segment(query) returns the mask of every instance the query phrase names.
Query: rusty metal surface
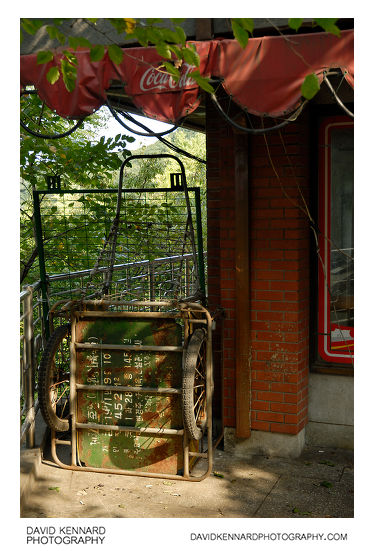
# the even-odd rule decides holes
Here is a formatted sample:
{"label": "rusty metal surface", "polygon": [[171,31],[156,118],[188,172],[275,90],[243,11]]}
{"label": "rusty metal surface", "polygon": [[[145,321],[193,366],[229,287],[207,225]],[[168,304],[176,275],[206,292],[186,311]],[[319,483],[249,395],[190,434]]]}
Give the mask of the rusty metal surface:
{"label": "rusty metal surface", "polygon": [[[180,389],[182,381],[182,351],[175,351],[129,350],[105,349],[105,344],[140,346],[182,346],[182,328],[174,319],[106,318],[89,317],[76,323],[76,342],[97,344],[99,348],[77,349],[76,381],[77,385],[77,423],[108,425],[109,430],[86,428],[77,430],[78,463],[89,467],[112,468],[174,474],[183,469],[183,437],[178,435],[146,434],[130,429],[183,429],[181,397],[177,392],[168,393],[168,389]],[[140,391],[80,389],[78,384],[107,386],[134,387]],[[112,426],[121,426],[121,432],[114,430]],[[165,391],[158,395],[156,388],[161,388]]]}

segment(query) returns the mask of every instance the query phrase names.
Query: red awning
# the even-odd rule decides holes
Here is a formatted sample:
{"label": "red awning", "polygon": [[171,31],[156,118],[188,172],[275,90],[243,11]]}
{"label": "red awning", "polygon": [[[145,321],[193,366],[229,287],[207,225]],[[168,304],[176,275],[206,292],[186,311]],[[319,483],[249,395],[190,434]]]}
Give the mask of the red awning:
{"label": "red awning", "polygon": [[[201,58],[200,71],[203,76],[223,78],[222,85],[234,101],[255,115],[281,116],[295,109],[301,101],[301,85],[306,75],[314,71],[322,81],[323,71],[333,68],[341,68],[349,84],[353,87],[353,31],[342,31],[340,38],[326,33],[303,34],[290,36],[264,37],[250,39],[244,51],[235,40],[214,40],[194,43]],[[155,70],[162,60],[154,48],[124,48],[124,57],[121,65],[115,65],[107,55],[99,62],[91,62],[88,50],[78,51],[78,75],[74,92],[68,92],[61,78],[53,86],[47,82],[46,75],[53,63],[38,65],[34,54],[21,57],[21,86],[33,85],[37,88],[39,95],[49,107],[65,118],[81,118],[90,114],[106,103],[106,92],[113,81],[120,81],[133,102],[146,116],[167,122],[176,122],[198,108],[200,91],[196,83],[188,74],[195,68],[184,63],[181,68],[182,77],[177,85],[168,74]]]}

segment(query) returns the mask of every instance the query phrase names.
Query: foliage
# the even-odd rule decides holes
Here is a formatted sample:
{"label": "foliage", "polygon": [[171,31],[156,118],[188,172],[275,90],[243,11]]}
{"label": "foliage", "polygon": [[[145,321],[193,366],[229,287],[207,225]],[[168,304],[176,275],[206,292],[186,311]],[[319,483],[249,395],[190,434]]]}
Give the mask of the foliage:
{"label": "foliage", "polygon": [[[124,156],[128,156],[130,152],[127,148],[128,143],[134,141],[133,137],[119,133],[115,138],[95,137],[100,129],[106,124],[106,116],[102,110],[90,117],[89,123],[85,123],[70,136],[57,140],[47,140],[36,138],[21,130],[20,138],[21,214],[21,255],[21,283],[28,276],[30,280],[38,278],[34,264],[37,257],[34,237],[32,191],[38,189],[46,189],[46,176],[61,176],[61,186],[66,189],[93,188],[91,187],[104,188],[115,170],[119,168]],[[69,122],[50,112],[56,131],[63,131]],[[40,112],[40,100],[35,95],[28,104],[29,111]],[[56,235],[62,232],[61,228],[56,228]],[[53,206],[50,214],[54,213]]]}
{"label": "foliage", "polygon": [[306,76],[302,85],[301,90],[303,97],[307,99],[312,99],[316,94],[319,91],[320,87],[317,75],[313,73]]}
{"label": "foliage", "polygon": [[[321,27],[324,31],[335,35],[340,37],[340,31],[336,24],[338,20],[337,18],[317,18],[313,20],[314,25]],[[297,31],[299,30],[303,23],[303,19],[290,18],[288,21],[289,27]]]}
{"label": "foliage", "polygon": [[[91,124],[81,127],[68,137],[57,140],[43,140],[21,132],[21,282],[26,283],[39,279],[37,250],[35,245],[32,195],[33,189],[46,190],[45,176],[61,176],[61,189],[94,189],[117,188],[119,169],[124,158],[131,154],[126,144],[134,139],[119,133],[115,138],[95,137],[105,123],[105,112],[101,110],[92,117]],[[78,270],[92,267],[103,245],[103,240],[108,234],[115,210],[116,193],[89,195],[75,194],[70,196],[42,195],[43,235],[48,262],[48,273],[61,273],[69,269]],[[128,188],[157,187],[170,187],[167,173],[179,171],[175,161],[152,159],[146,162],[136,163],[126,169],[124,186]],[[141,224],[156,218],[162,220],[168,216],[172,225],[177,219],[178,212],[173,221],[173,205],[159,204],[149,199],[147,209],[140,209],[135,200],[127,214]],[[168,136],[171,142],[202,157],[205,155],[204,135],[181,129]],[[205,165],[186,159],[185,163],[188,185],[201,185],[205,180]],[[137,153],[171,152],[166,146],[157,143],[147,148],[143,147]],[[139,235],[138,227],[129,225],[127,237],[136,239]],[[124,247],[118,249],[118,262],[130,261]],[[60,125],[62,131],[67,122],[62,119],[53,122]],[[35,98],[35,109],[41,109]],[[151,254],[158,254],[155,249]]]}
{"label": "foliage", "polygon": [[253,33],[254,23],[253,19],[235,18],[237,19],[231,19],[231,23],[234,36],[237,41],[238,41],[242,48],[245,48],[248,43],[249,35]]}

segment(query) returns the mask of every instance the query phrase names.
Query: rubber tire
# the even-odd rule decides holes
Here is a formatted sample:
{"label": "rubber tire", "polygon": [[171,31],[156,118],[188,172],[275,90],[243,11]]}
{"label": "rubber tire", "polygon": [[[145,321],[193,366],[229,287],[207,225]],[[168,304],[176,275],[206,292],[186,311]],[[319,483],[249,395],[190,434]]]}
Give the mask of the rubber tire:
{"label": "rubber tire", "polygon": [[44,350],[39,367],[38,395],[40,408],[42,414],[45,421],[50,428],[60,432],[65,432],[69,430],[69,420],[58,416],[50,400],[50,390],[51,378],[53,374],[54,358],[62,342],[70,333],[70,324],[66,324],[58,327],[50,337]]}
{"label": "rubber tire", "polygon": [[182,393],[182,404],[184,427],[191,440],[200,440],[203,435],[203,430],[196,422],[194,411],[194,394],[195,372],[196,366],[198,359],[198,354],[202,345],[206,342],[206,330],[198,328],[194,331],[191,337],[187,347],[183,372]]}

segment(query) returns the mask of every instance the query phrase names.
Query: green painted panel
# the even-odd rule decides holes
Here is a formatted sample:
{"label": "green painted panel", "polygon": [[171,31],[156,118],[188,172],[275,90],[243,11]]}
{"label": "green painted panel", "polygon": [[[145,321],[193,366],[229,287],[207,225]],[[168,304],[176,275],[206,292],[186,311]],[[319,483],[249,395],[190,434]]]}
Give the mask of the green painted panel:
{"label": "green painted panel", "polygon": [[[78,429],[78,451],[80,461],[91,467],[105,467],[165,473],[175,473],[182,468],[182,436],[139,435],[129,431],[122,432],[85,429]],[[180,388],[182,381],[182,352],[161,352],[94,349],[77,349],[77,383],[103,385],[161,388]],[[175,395],[105,390],[78,391],[77,410],[77,421],[98,424],[173,429],[181,429],[183,425],[180,394]],[[76,324],[76,341],[105,344],[156,345],[162,346],[167,345],[180,346],[182,342],[182,327],[172,319],[105,318],[84,319]]]}

